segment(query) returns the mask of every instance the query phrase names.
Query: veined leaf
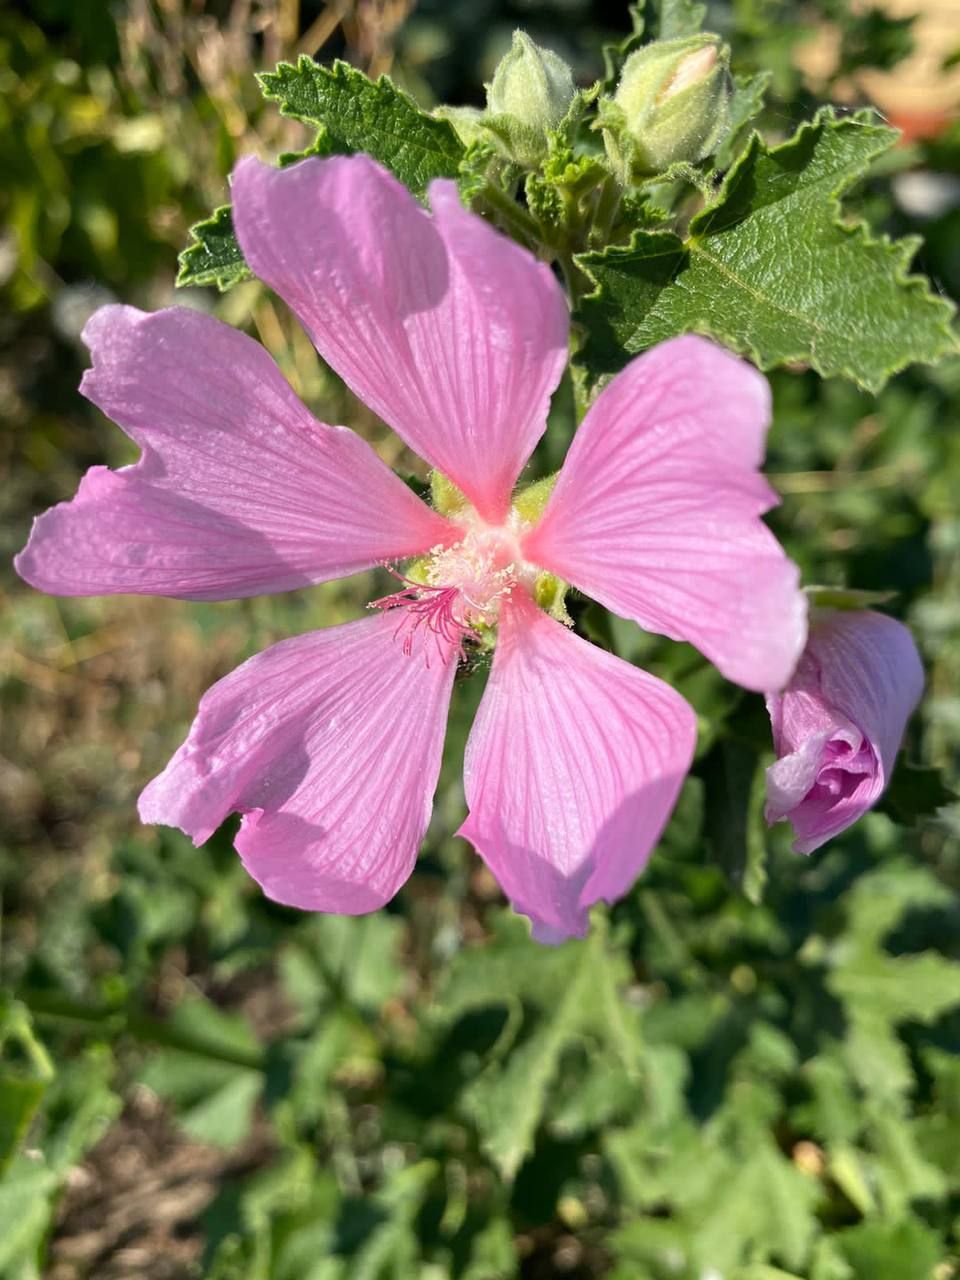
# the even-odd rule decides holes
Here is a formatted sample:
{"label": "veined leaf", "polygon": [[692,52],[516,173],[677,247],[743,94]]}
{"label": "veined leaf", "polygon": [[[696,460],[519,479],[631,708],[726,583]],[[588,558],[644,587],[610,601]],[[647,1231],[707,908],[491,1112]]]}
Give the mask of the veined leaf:
{"label": "veined leaf", "polygon": [[464,954],[463,963],[455,967],[440,1002],[446,1016],[504,1000],[506,992],[540,1008],[531,1033],[504,1057],[493,1059],[467,1088],[462,1102],[477,1127],[484,1147],[506,1179],[512,1178],[533,1146],[536,1131],[544,1117],[564,1053],[575,1044],[592,1043],[598,1068],[613,1065],[629,1074],[640,1071],[639,1029],[629,1010],[624,1009],[619,988],[626,975],[622,961],[608,946],[602,926],[597,920],[589,939],[546,951],[508,931],[487,948]]}
{"label": "veined leaf", "polygon": [[[319,131],[312,145],[301,152],[287,153],[279,159],[285,165],[311,155],[346,154],[364,151],[388,169],[419,197],[435,177],[458,178],[465,148],[448,122],[425,113],[384,75],[376,82],[340,60],[327,69],[303,55],[295,65],[280,62],[275,71],[258,77],[266,99],[279,103],[281,114],[315,125]],[[224,205],[190,229],[194,241],[181,253],[177,285],[214,285],[223,292],[251,276],[233,229],[231,205]]]}
{"label": "veined leaf", "polygon": [[295,65],[280,62],[275,71],[258,76],[266,99],[279,103],[282,114],[326,129],[332,141],[345,151],[363,151],[382,164],[418,196],[424,194],[430,181],[438,177],[456,178],[465,149],[449,122],[429,115],[384,75],[375,82],[345,62],[336,61],[331,68],[322,67],[304,54]]}
{"label": "veined leaf", "polygon": [[591,380],[616,372],[634,355],[663,340],[684,332],[700,332],[748,356],[763,369],[800,360],[825,376],[844,375],[867,390],[878,390],[892,374],[913,362],[932,362],[960,348],[950,325],[954,307],[932,294],[926,279],[906,274],[918,241],[874,236],[864,224],[841,221],[838,199],[892,143],[897,135],[865,112],[840,120],[827,108],[782,145],[770,149],[756,133],[726,179],[716,200],[693,218],[686,241],[671,232],[635,230],[631,244],[580,255],[577,261],[598,286],[581,304],[579,316],[589,335],[580,358]]}
{"label": "veined leaf", "polygon": [[179,270],[176,282],[178,286],[195,285],[215,285],[222,293],[241,281],[251,278],[252,273],[247,265],[233,229],[231,205],[222,205],[210,217],[195,224],[190,230],[193,241],[179,256]]}

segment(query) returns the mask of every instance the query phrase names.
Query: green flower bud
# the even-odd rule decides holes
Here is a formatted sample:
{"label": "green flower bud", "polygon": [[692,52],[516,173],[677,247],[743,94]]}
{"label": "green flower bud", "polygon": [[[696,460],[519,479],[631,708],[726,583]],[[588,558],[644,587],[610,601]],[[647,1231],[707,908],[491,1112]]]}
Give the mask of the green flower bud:
{"label": "green flower bud", "polygon": [[564,60],[550,50],[539,47],[523,31],[515,31],[511,48],[496,67],[492,81],[487,87],[487,124],[518,162],[534,165],[546,152],[546,132],[559,124],[570,106],[576,91],[571,68]]}
{"label": "green flower bud", "polygon": [[729,71],[729,51],[717,35],[707,34],[648,44],[627,57],[612,104],[607,104],[605,136],[609,156],[628,178],[661,173],[675,162],[695,163],[713,152],[727,131],[732,87]]}

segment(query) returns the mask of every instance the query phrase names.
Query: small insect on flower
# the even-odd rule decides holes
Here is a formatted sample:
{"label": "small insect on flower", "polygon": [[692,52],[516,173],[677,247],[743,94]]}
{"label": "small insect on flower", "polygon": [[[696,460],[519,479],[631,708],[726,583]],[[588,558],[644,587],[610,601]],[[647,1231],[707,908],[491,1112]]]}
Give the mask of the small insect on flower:
{"label": "small insect on flower", "polygon": [[589,905],[621,896],[640,873],[671,812],[696,745],[694,712],[671,687],[579,637],[560,620],[566,583],[654,632],[695,644],[729,678],[759,691],[784,687],[804,646],[806,608],[794,568],[760,518],[777,499],[759,473],[770,414],[769,386],[756,370],[701,338],[679,337],[632,361],[601,393],[581,425],[554,487],[515,488],[540,435],[567,357],[569,317],[565,297],[550,269],[462,206],[453,182],[437,181],[430,187],[431,214],[369,157],[311,158],[281,170],[244,159],[233,178],[235,226],[248,264],[297,313],[323,357],[355,392],[435,469],[434,505],[423,503],[356,434],[314,420],[259,344],[210,317],[179,307],[149,315],[121,305],[98,310],[84,332],[94,360],[81,390],[141,445],[140,462],[116,472],[97,466],[85,477],[75,499],[40,516],[17,566],[27,582],[54,594],[141,593],[212,601],[289,590],[388,564],[402,585],[358,621],[280,641],[209,689],[186,741],[139,800],[142,820],[179,826],[199,844],[233,811],[244,815],[235,845],[248,870],[272,898],[301,908],[358,914],[383,905],[408,878],[429,819],[455,671],[465,648],[496,645],[490,674],[465,755],[467,818],[462,829],[542,940],[584,933]]}
{"label": "small insect on flower", "polygon": [[920,658],[909,630],[895,619],[872,611],[816,610],[811,620],[809,639],[794,676],[782,693],[767,697],[778,761],[767,770],[767,819],[770,824],[786,819],[793,825],[795,852],[810,853],[854,823],[878,800],[890,779],[908,719],[922,697],[924,678]]}

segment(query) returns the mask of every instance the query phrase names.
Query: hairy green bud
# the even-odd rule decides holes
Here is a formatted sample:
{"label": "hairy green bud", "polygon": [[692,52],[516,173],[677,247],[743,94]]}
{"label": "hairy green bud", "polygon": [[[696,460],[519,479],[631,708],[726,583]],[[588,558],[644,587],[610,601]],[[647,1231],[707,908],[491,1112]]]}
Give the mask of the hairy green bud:
{"label": "hairy green bud", "polygon": [[560,123],[572,103],[576,90],[570,66],[555,53],[536,45],[523,31],[515,31],[510,49],[497,66],[491,83],[487,87],[487,125],[515,160],[528,166],[537,163],[546,152],[546,132]]}
{"label": "hairy green bud", "polygon": [[676,162],[696,163],[714,151],[727,131],[732,84],[729,72],[729,51],[716,35],[705,34],[648,44],[627,57],[613,101],[606,103],[602,115],[607,153],[626,179],[663,172]]}

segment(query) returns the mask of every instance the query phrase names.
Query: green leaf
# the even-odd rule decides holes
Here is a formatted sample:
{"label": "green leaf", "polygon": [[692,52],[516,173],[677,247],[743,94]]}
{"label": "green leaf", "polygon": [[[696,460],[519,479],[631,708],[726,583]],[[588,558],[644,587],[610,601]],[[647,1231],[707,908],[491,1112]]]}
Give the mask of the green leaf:
{"label": "green leaf", "polygon": [[686,332],[702,333],[748,356],[763,369],[799,360],[826,376],[843,375],[868,390],[878,390],[892,374],[912,362],[932,362],[959,348],[950,324],[954,309],[948,301],[933,296],[925,279],[906,274],[918,241],[875,237],[863,223],[841,222],[838,198],[891,146],[897,135],[865,113],[839,119],[827,108],[783,145],[769,149],[757,133],[729,173],[716,200],[693,219],[686,241],[671,232],[635,230],[631,243],[581,255],[576,260],[598,287],[582,302],[578,316],[589,334],[580,358],[591,381],[615,372],[636,354],[665,339]]}
{"label": "green leaf", "polygon": [[[258,76],[265,98],[278,103],[282,114],[317,126],[318,134],[309,148],[280,156],[282,166],[312,155],[347,154],[362,150],[382,164],[419,197],[434,177],[456,178],[466,149],[449,122],[427,114],[385,76],[375,82],[341,60],[326,69],[304,54],[295,65],[280,62],[275,71]],[[214,285],[223,292],[251,276],[233,229],[231,205],[224,205],[190,229],[194,241],[180,254],[177,286]]]}
{"label": "green leaf", "polygon": [[734,76],[734,92],[730,104],[727,133],[716,154],[716,167],[721,170],[729,167],[738,155],[746,128],[763,109],[765,95],[772,76],[771,72],[764,70],[752,76]]}
{"label": "green leaf", "polygon": [[929,1024],[960,1003],[960,965],[932,951],[893,956],[882,945],[884,938],[911,906],[939,906],[949,901],[949,892],[921,868],[894,863],[860,879],[848,897],[848,932],[832,957],[832,967],[825,980],[830,991],[845,1004],[848,1022],[846,1049],[850,1069],[863,1088],[874,1097],[890,1099],[906,1093],[914,1082],[905,1047],[895,1032],[898,1025],[909,1020]]}
{"label": "green leaf", "polygon": [[33,1268],[27,1269],[27,1258],[36,1258],[41,1241],[46,1232],[53,1213],[53,1199],[58,1188],[56,1176],[47,1168],[22,1156],[17,1159],[0,1184],[0,1275],[13,1277],[15,1273],[13,1269],[16,1264],[24,1265],[23,1275],[39,1275]]}
{"label": "green leaf", "polygon": [[176,281],[177,287],[215,285],[222,293],[241,281],[251,278],[252,274],[246,263],[233,229],[231,205],[222,205],[210,217],[195,224],[189,231],[194,240],[179,256],[179,270]]}
{"label": "green leaf", "polygon": [[899,822],[912,827],[922,817],[934,815],[940,808],[956,802],[958,798],[955,792],[947,785],[940,769],[934,767],[911,765],[901,758],[898,762],[891,781],[884,795],[881,807]]}
{"label": "green leaf", "polygon": [[253,1108],[263,1088],[263,1074],[253,1067],[242,1065],[243,1058],[254,1058],[258,1049],[257,1040],[242,1016],[226,1013],[200,998],[181,1002],[169,1019],[170,1028],[186,1042],[192,1039],[198,1048],[161,1048],[148,1059],[140,1074],[141,1081],[174,1105],[177,1121],[186,1133],[198,1140],[225,1147],[235,1146],[246,1137],[252,1124]]}
{"label": "green leaf", "polygon": [[751,747],[727,737],[717,742],[701,765],[700,772],[704,780],[705,826],[716,859],[733,885],[755,904],[761,900],[767,877],[765,840],[762,810],[765,790],[761,756]]}
{"label": "green leaf", "polygon": [[835,1236],[833,1240],[853,1269],[852,1274],[855,1280],[929,1280],[942,1255],[937,1235],[928,1227],[914,1218],[897,1223],[868,1221]]}
{"label": "green leaf", "polygon": [[636,34],[643,34],[645,41],[672,39],[696,34],[701,30],[708,6],[698,0],[639,0],[628,6]]}
{"label": "green leaf", "polygon": [[426,114],[384,75],[375,82],[345,62],[336,61],[331,68],[322,67],[304,54],[295,65],[280,62],[275,71],[258,77],[266,99],[279,103],[282,114],[326,129],[332,141],[346,151],[364,151],[386,167],[415,194],[422,197],[430,181],[437,177],[456,178],[465,147],[448,121]]}
{"label": "green leaf", "polygon": [[594,1064],[604,1072],[611,1063],[635,1077],[639,1067],[639,1042],[636,1024],[621,999],[622,961],[608,949],[601,920],[597,920],[589,939],[546,951],[510,930],[503,933],[501,942],[463,954],[438,1002],[445,1017],[519,996],[540,1010],[530,1031],[518,1046],[494,1057],[463,1093],[463,1107],[476,1124],[483,1146],[504,1177],[511,1180],[533,1146],[536,1130],[545,1116],[564,1053],[576,1045],[592,1044]]}
{"label": "green leaf", "polygon": [[45,1048],[33,1032],[29,1011],[19,1002],[0,996],[0,1048],[6,1049],[9,1042],[17,1045],[21,1058],[15,1063],[0,1063],[0,1176],[6,1171],[27,1133],[54,1074],[53,1066]]}
{"label": "green leaf", "polygon": [[691,1124],[674,1130],[669,1137],[670,1160],[665,1160],[645,1142],[642,1134],[626,1132],[608,1139],[608,1152],[618,1177],[638,1192],[639,1207],[650,1211],[667,1202],[673,1210],[666,1239],[663,1225],[644,1212],[614,1235],[612,1242],[619,1256],[632,1260],[650,1262],[667,1248],[689,1265],[692,1275],[706,1275],[709,1267],[724,1275],[750,1258],[782,1261],[791,1266],[801,1266],[817,1225],[812,1208],[819,1194],[817,1184],[785,1159],[768,1135],[757,1129],[737,1135],[736,1101],[731,1101],[719,1121],[699,1130]]}
{"label": "green leaf", "polygon": [[43,1080],[2,1072],[0,1076],[0,1174],[6,1169],[22,1143],[46,1091],[47,1083]]}

